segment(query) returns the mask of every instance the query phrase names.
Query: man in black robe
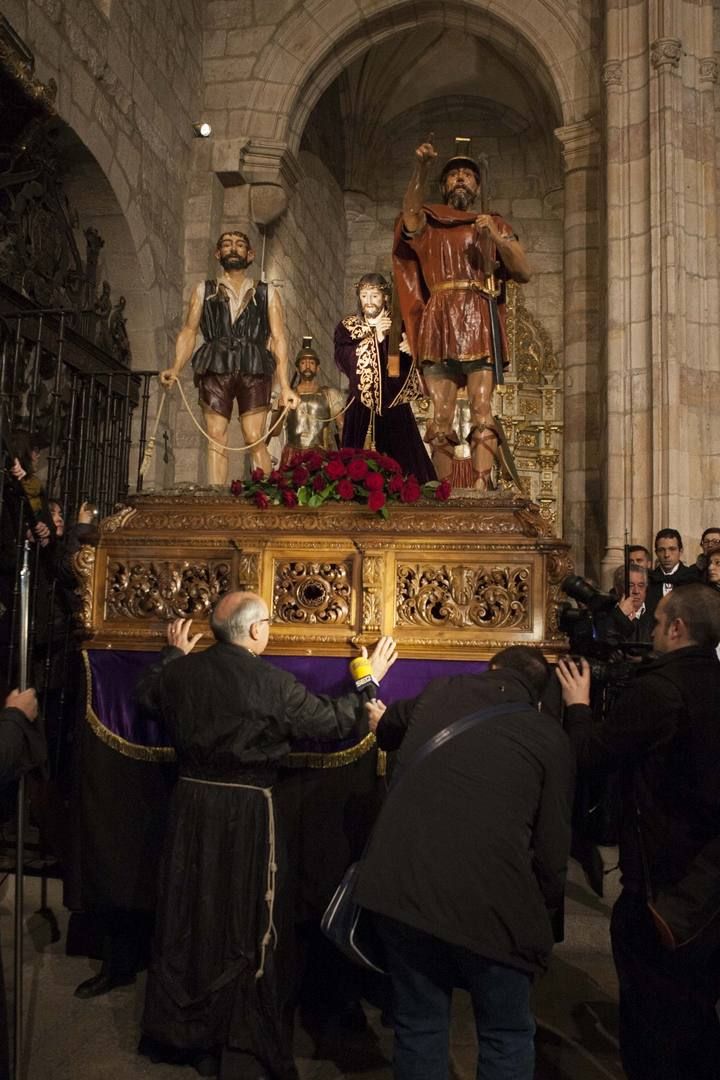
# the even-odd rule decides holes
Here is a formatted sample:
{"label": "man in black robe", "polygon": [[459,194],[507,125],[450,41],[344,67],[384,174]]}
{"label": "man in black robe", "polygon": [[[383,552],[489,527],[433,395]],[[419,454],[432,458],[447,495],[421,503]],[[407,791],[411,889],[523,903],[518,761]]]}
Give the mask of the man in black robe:
{"label": "man in black robe", "polygon": [[[286,908],[286,863],[281,825],[274,808],[272,787],[293,739],[305,737],[343,738],[363,720],[362,699],[355,691],[335,700],[309,693],[292,675],[260,659],[268,640],[270,619],[266,603],[254,593],[232,592],[221,598],[210,620],[216,643],[206,651],[186,658],[200,636],[188,637],[189,620],[178,620],[168,631],[172,648],[142,679],[137,693],[142,704],[161,711],[178,758],[179,780],[173,796],[160,883],[153,962],[148,981],[141,1050],[160,1060],[190,1061],[202,1075],[213,1075],[218,1057],[221,1080],[249,1080],[260,1077],[295,1078],[290,1025],[284,1022],[282,996],[290,981],[280,965],[286,962],[286,944],[291,914]],[[382,637],[370,659],[375,677],[380,679],[396,656],[393,639]]]}

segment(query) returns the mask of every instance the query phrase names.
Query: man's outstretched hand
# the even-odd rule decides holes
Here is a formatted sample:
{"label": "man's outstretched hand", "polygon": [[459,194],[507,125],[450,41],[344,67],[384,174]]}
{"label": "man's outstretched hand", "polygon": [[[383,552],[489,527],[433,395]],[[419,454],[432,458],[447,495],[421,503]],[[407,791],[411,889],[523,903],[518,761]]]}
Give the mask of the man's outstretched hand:
{"label": "man's outstretched hand", "polygon": [[[372,668],[373,675],[376,681],[380,682],[397,658],[397,644],[391,636],[384,636],[380,638],[369,657],[370,664]],[[367,656],[367,651],[364,647],[362,651],[363,656]]]}
{"label": "man's outstretched hand", "polygon": [[188,618],[178,618],[169,624],[167,630],[167,640],[169,645],[179,649],[186,655],[190,653],[202,636],[202,633],[197,633],[190,639],[189,634],[192,620]]}

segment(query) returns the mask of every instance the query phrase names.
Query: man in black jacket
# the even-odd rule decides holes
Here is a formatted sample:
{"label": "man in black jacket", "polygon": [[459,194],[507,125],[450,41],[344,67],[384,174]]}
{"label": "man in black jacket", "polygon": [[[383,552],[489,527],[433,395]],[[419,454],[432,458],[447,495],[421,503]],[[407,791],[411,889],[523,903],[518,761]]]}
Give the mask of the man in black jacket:
{"label": "man in black jacket", "polygon": [[720,726],[717,721],[720,698],[720,665],[714,651],[720,637],[720,595],[703,584],[688,584],[661,599],[656,610],[653,637],[657,658],[642,668],[606,720],[594,729],[589,705],[590,675],[587,662],[559,661],[558,672],[566,705],[566,730],[575,749],[579,767],[620,768],[622,799],[620,851],[623,891],[614,908],[611,926],[613,949],[620,987],[620,1041],[623,1065],[629,1080],[717,1080],[720,1057],[720,1026],[714,1005],[720,993],[720,956],[706,955],[704,962],[688,966],[662,946],[647,908],[647,896],[680,884],[703,847],[720,836]]}
{"label": "man in black jacket", "polygon": [[651,613],[654,612],[661,598],[671,592],[673,588],[700,580],[700,575],[696,566],[688,566],[682,562],[683,544],[681,534],[675,529],[668,528],[660,530],[656,535],[654,547],[658,566],[650,572],[647,604]]}
{"label": "man in black jacket", "polygon": [[[496,656],[495,671],[435,680],[418,698],[369,708],[380,748],[399,751],[397,768],[402,774],[389,793],[362,864],[357,901],[376,914],[376,924],[384,942],[393,989],[395,1034],[394,1073],[396,1080],[443,1080],[448,1074],[450,1004],[453,986],[465,985],[471,993],[478,1031],[481,1074],[486,1080],[532,1080],[534,1060],[534,1025],[529,1000],[532,977],[546,966],[553,942],[552,915],[561,908],[569,846],[573,771],[568,741],[558,722],[538,711],[537,703],[547,680],[547,666],[540,652],[518,646]],[[501,703],[517,704],[514,712],[482,721],[445,742],[415,765],[412,760],[419,748],[453,721]]]}
{"label": "man in black jacket", "polygon": [[[42,764],[46,757],[46,745],[42,731],[35,722],[38,714],[38,704],[35,689],[28,689],[24,691],[13,690],[8,696],[0,713],[0,787],[9,784],[33,767]],[[2,959],[0,955],[0,1077],[9,1076],[7,1034],[8,1028]]]}

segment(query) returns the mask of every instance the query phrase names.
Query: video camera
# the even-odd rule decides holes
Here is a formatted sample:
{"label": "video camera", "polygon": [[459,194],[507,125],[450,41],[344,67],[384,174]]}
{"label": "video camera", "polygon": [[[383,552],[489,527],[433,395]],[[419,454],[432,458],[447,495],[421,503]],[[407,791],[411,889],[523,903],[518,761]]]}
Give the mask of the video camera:
{"label": "video camera", "polygon": [[561,583],[562,591],[581,606],[575,607],[569,603],[560,604],[558,623],[559,629],[569,637],[570,653],[586,659],[590,665],[592,680],[600,686],[616,689],[626,685],[630,678],[637,670],[637,658],[645,656],[651,651],[652,645],[643,643],[612,643],[598,639],[596,618],[615,607],[618,601],[615,595],[606,593],[578,575],[567,575]]}

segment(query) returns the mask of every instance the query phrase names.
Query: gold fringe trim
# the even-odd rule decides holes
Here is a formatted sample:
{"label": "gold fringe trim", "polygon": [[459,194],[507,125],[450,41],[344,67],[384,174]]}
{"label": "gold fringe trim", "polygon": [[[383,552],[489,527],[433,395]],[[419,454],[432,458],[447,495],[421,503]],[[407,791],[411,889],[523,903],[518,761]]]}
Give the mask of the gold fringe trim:
{"label": "gold fringe trim", "polygon": [[171,747],[144,746],[130,742],[109,730],[98,717],[92,706],[92,671],[87,650],[81,652],[86,674],[86,719],[93,733],[106,745],[124,756],[135,760],[159,762],[171,762],[176,760],[175,750]]}
{"label": "gold fringe trim", "polygon": [[295,768],[310,768],[319,769],[343,767],[356,761],[372,749],[376,744],[375,734],[369,733],[359,743],[354,746],[341,751],[320,753],[314,752],[291,752],[287,761],[288,766]]}

